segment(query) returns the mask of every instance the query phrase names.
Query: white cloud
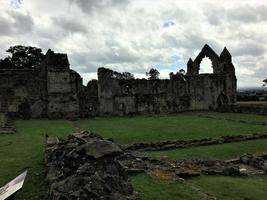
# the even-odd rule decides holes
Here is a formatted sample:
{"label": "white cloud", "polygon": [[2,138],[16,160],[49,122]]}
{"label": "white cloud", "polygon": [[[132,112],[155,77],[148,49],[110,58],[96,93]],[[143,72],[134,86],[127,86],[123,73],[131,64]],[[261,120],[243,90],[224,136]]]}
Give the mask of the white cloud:
{"label": "white cloud", "polygon": [[[185,66],[177,66],[177,70],[169,63],[175,63],[171,56],[177,55],[181,63],[186,63],[190,56],[194,59],[206,42],[219,54],[225,45],[233,55],[233,61],[236,67],[238,82],[238,86],[244,86],[248,84],[261,85],[261,81],[264,75],[260,72],[266,72],[267,55],[266,51],[267,43],[267,4],[265,0],[235,0],[215,1],[201,0],[195,1],[181,0],[177,1],[169,0],[159,0],[151,2],[150,0],[59,0],[45,0],[25,0],[16,7],[6,0],[0,0],[0,27],[0,56],[6,55],[4,52],[7,47],[16,44],[33,45],[41,47],[45,51],[50,48],[56,51],[68,53],[71,66],[83,76],[85,81],[96,77],[96,71],[98,67],[109,67],[115,70],[132,72],[137,77],[143,78],[147,70],[157,64],[161,64],[159,69],[162,78],[167,78],[170,70],[177,71]],[[205,60],[202,64],[206,69]]]}

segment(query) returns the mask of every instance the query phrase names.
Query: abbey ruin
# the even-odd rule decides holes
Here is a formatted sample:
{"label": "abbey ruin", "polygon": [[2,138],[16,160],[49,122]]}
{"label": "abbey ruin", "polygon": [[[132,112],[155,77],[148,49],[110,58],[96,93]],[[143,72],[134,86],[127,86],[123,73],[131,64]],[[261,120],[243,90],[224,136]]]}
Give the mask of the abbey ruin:
{"label": "abbey ruin", "polygon": [[[13,68],[2,66],[0,70],[0,112],[8,113],[11,117],[36,118],[46,117],[51,118],[70,118],[113,115],[129,115],[143,113],[153,113],[178,112],[192,110],[232,110],[236,101],[236,82],[235,69],[232,63],[232,56],[225,47],[219,57],[208,45],[205,45],[197,57],[193,60],[190,58],[187,64],[187,74],[175,73],[171,73],[169,79],[157,79],[153,80],[141,79],[121,79],[113,75],[117,72],[104,68],[98,68],[98,80],[93,80],[88,82],[87,86],[83,86],[81,76],[75,71],[70,68],[67,56],[66,54],[55,53],[49,49],[40,65],[33,68]],[[213,74],[199,74],[200,64],[204,57],[208,57],[212,61]]]}

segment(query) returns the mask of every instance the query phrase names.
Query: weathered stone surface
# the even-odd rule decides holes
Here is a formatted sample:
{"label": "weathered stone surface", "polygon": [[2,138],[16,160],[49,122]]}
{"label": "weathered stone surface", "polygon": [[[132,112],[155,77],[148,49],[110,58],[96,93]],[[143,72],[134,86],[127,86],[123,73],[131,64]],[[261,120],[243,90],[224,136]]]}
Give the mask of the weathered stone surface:
{"label": "weathered stone surface", "polygon": [[[129,115],[141,113],[150,113],[177,112],[189,110],[220,110],[224,111],[232,109],[236,101],[236,78],[231,56],[227,49],[224,49],[219,57],[208,45],[205,45],[195,60],[190,59],[187,68],[187,74],[176,73],[172,73],[169,79],[162,80],[158,79],[154,80],[138,79],[125,79],[114,76],[117,72],[103,68],[98,68],[98,80],[91,80],[85,87],[82,83],[82,79],[78,73],[70,69],[68,59],[66,54],[55,53],[49,49],[40,64],[32,68],[13,68],[3,66],[0,70],[0,111],[7,112],[12,116],[23,118],[38,118],[42,117],[75,119],[78,117],[86,117],[104,115]],[[214,71],[212,74],[199,74],[199,64],[206,55],[211,59]]]}
{"label": "weathered stone surface", "polygon": [[4,113],[0,113],[0,134],[12,134],[16,132],[16,131],[12,122],[10,118]]}
{"label": "weathered stone surface", "polygon": [[[94,200],[108,200],[127,199],[132,200],[137,199],[133,192],[133,188],[127,180],[127,176],[122,166],[116,159],[121,153],[121,149],[116,145],[110,141],[105,140],[99,136],[86,132],[69,136],[68,140],[51,140],[46,149],[45,156],[45,161],[47,169],[47,175],[46,177],[50,186],[51,199],[56,200],[78,200],[76,199],[85,200],[89,199]],[[53,146],[51,141],[55,141]]]}
{"label": "weathered stone surface", "polygon": [[[201,175],[199,174],[212,175],[235,176],[243,176],[248,175],[261,174],[265,173],[264,170],[264,165],[267,161],[267,155],[254,155],[249,157],[246,155],[239,157],[241,158],[226,161],[222,160],[212,160],[194,159],[178,160],[177,162],[162,158],[153,158],[142,155],[140,152],[124,152],[119,158],[120,163],[122,164],[128,173],[135,173],[155,171],[161,171],[169,173],[182,178],[188,178]],[[263,166],[262,162],[255,164],[255,160],[263,160]],[[246,160],[244,164],[244,157],[246,157]],[[255,165],[251,166],[251,163]]]}

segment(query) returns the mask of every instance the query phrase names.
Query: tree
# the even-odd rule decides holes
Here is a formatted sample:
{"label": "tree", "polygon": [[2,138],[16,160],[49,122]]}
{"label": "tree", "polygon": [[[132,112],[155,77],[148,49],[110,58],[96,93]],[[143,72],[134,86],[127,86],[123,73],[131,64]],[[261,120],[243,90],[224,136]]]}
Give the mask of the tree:
{"label": "tree", "polygon": [[14,66],[12,62],[11,61],[11,57],[9,56],[5,58],[0,60],[0,69],[7,69],[14,68]]}
{"label": "tree", "polygon": [[115,72],[114,71],[113,76],[118,79],[122,79],[127,80],[134,79],[134,75],[132,73],[128,72],[118,73],[120,72]]}
{"label": "tree", "polygon": [[127,80],[134,79],[134,75],[132,73],[128,72],[123,72],[122,74],[122,78]]}
{"label": "tree", "polygon": [[267,79],[264,79],[263,82],[263,87],[267,87]]}
{"label": "tree", "polygon": [[149,80],[154,80],[159,79],[159,76],[160,74],[157,69],[152,68],[148,71],[150,72],[146,72],[146,77],[147,75]]}
{"label": "tree", "polygon": [[26,46],[19,45],[15,46],[12,46],[6,51],[12,54],[12,56],[10,57],[8,57],[2,60],[0,60],[0,68],[11,68],[9,67],[18,68],[31,68],[35,67],[41,63],[44,58],[44,54],[43,54],[41,49],[36,47]]}

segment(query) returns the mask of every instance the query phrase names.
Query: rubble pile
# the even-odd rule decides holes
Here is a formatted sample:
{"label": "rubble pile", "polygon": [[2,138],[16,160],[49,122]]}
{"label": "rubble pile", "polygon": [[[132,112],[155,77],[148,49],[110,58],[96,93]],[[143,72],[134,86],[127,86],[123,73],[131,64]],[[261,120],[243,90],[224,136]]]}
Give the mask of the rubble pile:
{"label": "rubble pile", "polygon": [[56,200],[77,200],[75,199],[86,200],[90,199],[93,200],[101,199],[106,200],[118,200],[123,199],[134,200],[138,198],[133,194],[133,189],[128,181],[125,171],[116,158],[123,152],[117,145],[110,141],[106,140],[95,134],[87,132],[83,132],[75,135],[70,135],[66,140],[54,138],[48,138],[47,143],[47,147],[45,153],[45,162],[47,169],[47,178],[50,188],[51,199]]}

